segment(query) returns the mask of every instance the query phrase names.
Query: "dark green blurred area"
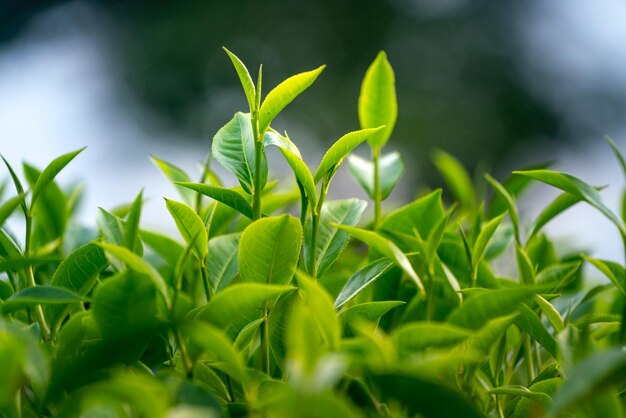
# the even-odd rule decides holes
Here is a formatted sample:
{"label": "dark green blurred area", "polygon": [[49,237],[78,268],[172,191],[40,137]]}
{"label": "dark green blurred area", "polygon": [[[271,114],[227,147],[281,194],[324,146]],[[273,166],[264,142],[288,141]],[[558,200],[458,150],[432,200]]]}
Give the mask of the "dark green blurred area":
{"label": "dark green blurred area", "polygon": [[[414,1],[334,0],[309,1],[281,0],[255,1],[93,1],[79,2],[98,11],[98,34],[122,99],[136,102],[141,110],[141,124],[157,139],[160,132],[180,132],[181,136],[206,141],[238,110],[245,109],[245,100],[233,68],[220,46],[226,46],[244,60],[255,78],[259,64],[263,62],[265,92],[287,76],[326,63],[328,67],[315,85],[293,104],[275,124],[279,130],[287,129],[296,142],[316,137],[328,144],[347,131],[358,128],[357,101],[361,81],[366,69],[380,49],[386,50],[396,73],[399,108],[398,122],[389,148],[401,149],[409,164],[430,185],[439,181],[429,160],[432,149],[439,147],[451,152],[472,168],[480,164],[494,166],[512,147],[525,141],[556,138],[563,123],[549,108],[533,97],[523,79],[516,36],[512,36],[511,27],[520,4],[513,1],[418,0]],[[58,1],[4,1],[0,7],[0,47],[18,38],[29,22],[39,14],[66,2]],[[293,136],[303,132],[302,139]]]}

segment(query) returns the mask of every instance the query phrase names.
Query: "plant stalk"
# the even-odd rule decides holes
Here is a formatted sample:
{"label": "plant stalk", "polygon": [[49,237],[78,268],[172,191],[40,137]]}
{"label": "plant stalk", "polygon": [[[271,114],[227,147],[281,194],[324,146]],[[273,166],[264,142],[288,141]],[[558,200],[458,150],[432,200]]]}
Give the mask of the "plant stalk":
{"label": "plant stalk", "polygon": [[379,228],[382,218],[382,193],[381,189],[380,168],[379,160],[380,158],[380,149],[376,147],[372,149],[372,155],[374,171],[374,179],[373,183],[374,189],[373,191],[374,195],[374,222],[373,229],[376,230]]}
{"label": "plant stalk", "polygon": [[[35,305],[35,312],[44,340],[48,340],[50,333],[50,329],[45,319],[44,313],[41,305]],[[30,255],[31,240],[32,230],[32,218],[29,213],[26,217],[26,233],[24,250],[25,256],[27,259]],[[36,283],[33,272],[32,265],[28,265],[26,269],[26,274],[28,282],[28,287],[36,287]]]}
{"label": "plant stalk", "polygon": [[269,309],[267,303],[264,310],[264,320],[262,329],[261,338],[263,353],[263,370],[265,374],[269,376],[270,372],[270,347],[269,324]]}
{"label": "plant stalk", "polygon": [[319,225],[323,204],[327,193],[330,181],[330,177],[323,181],[317,206],[312,211],[312,216],[311,247],[309,250],[309,272],[312,278],[317,278],[316,255],[316,249],[318,237]]}
{"label": "plant stalk", "polygon": [[262,210],[262,201],[261,197],[262,191],[262,163],[263,151],[262,134],[259,130],[258,119],[258,112],[253,112],[251,118],[255,147],[255,158],[254,177],[253,200],[253,219],[256,220],[261,218]]}

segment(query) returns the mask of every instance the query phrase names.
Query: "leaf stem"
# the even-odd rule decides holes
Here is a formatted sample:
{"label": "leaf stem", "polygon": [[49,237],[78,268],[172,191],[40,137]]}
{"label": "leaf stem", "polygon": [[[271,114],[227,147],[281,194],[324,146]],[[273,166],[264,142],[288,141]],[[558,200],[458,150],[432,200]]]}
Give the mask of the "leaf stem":
{"label": "leaf stem", "polygon": [[[35,312],[44,340],[48,339],[50,335],[50,329],[45,319],[44,313],[41,305],[35,305]],[[30,255],[31,239],[32,231],[32,217],[29,211],[26,217],[26,224],[24,253],[27,259]],[[29,264],[26,269],[26,274],[29,287],[36,287],[36,282],[34,276],[32,265]]]}
{"label": "leaf stem", "polygon": [[262,137],[263,133],[259,131],[258,109],[257,111],[252,111],[251,118],[252,127],[255,146],[255,159],[254,176],[253,199],[253,219],[256,220],[261,218],[262,210],[262,201],[261,197],[262,189],[262,166],[263,148]]}
{"label": "leaf stem", "polygon": [[324,201],[329,187],[331,175],[330,175],[323,181],[317,206],[312,210],[312,217],[311,244],[309,252],[309,273],[311,277],[316,278],[317,274],[316,255],[317,239],[318,241],[319,224]]}
{"label": "leaf stem", "polygon": [[379,163],[380,155],[380,148],[374,147],[372,150],[372,155],[374,171],[374,177],[373,184],[374,188],[373,192],[374,196],[374,230],[377,230],[379,228],[382,218],[382,194],[381,190],[380,167]]}
{"label": "leaf stem", "polygon": [[269,376],[270,372],[270,347],[269,324],[269,309],[267,303],[264,310],[264,319],[261,336],[263,353],[263,370],[265,374]]}

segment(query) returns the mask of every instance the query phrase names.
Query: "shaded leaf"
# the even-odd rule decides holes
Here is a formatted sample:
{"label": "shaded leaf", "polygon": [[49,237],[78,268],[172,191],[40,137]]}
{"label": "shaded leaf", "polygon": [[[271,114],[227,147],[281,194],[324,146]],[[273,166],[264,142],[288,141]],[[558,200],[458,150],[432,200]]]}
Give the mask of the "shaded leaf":
{"label": "shaded leaf", "polygon": [[[381,186],[381,199],[386,200],[400,180],[405,170],[404,163],[399,152],[393,152],[386,154],[380,156],[379,163],[379,167]],[[373,162],[362,158],[356,155],[349,155],[347,158],[348,167],[352,176],[361,187],[363,188],[370,198],[373,198],[374,190],[374,169]]]}
{"label": "shaded leaf", "polygon": [[394,265],[394,262],[386,258],[382,258],[367,265],[356,272],[349,278],[337,297],[334,303],[335,308],[339,308],[349,301],[380,277]]}
{"label": "shaded leaf", "polygon": [[247,199],[238,192],[234,190],[212,185],[199,183],[175,183],[182,186],[196,191],[217,201],[222,203],[249,218],[253,220],[253,209]]}

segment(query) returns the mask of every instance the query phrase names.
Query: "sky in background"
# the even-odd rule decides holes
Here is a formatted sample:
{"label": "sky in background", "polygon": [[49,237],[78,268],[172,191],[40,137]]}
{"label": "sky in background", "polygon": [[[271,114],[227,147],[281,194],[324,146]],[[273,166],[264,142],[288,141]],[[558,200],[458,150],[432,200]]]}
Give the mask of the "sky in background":
{"label": "sky in background", "polygon": [[[91,225],[98,206],[108,208],[131,201],[142,187],[148,200],[143,220],[145,226],[157,229],[173,229],[173,223],[166,214],[162,196],[173,197],[177,194],[149,160],[149,155],[159,156],[195,174],[210,148],[210,132],[204,142],[195,142],[168,132],[161,132],[157,138],[134,120],[133,103],[119,99],[115,92],[109,66],[98,51],[99,45],[89,32],[79,28],[72,28],[46,36],[51,23],[68,7],[76,7],[71,3],[51,10],[33,20],[24,35],[4,48],[0,56],[0,153],[16,166],[22,159],[42,168],[53,157],[84,146],[88,148],[60,175],[60,183],[83,182],[87,188],[80,219]],[[626,94],[626,3],[618,0],[583,0],[575,2],[545,0],[535,2],[520,14],[511,34],[520,38],[520,54],[529,63],[526,82],[537,91],[537,96],[564,112],[571,120],[587,120],[588,114],[601,116],[604,109],[578,105],[575,99],[588,90],[607,89],[619,97]],[[513,150],[505,165],[512,169],[524,163],[557,159],[556,169],[570,172],[594,185],[611,185],[602,194],[609,207],[617,210],[624,184],[617,162],[613,159],[609,148],[596,136],[563,144],[553,143],[530,149],[522,147]],[[572,237],[599,256],[619,260],[623,255],[619,237],[610,224],[589,208],[579,205],[547,228],[566,245]],[[537,185],[520,203],[528,219],[539,212],[557,192]],[[353,195],[356,188],[344,171],[333,186],[335,196]],[[606,130],[626,152],[626,117],[621,125],[607,126]],[[310,163],[317,164],[324,150],[308,142],[300,147]],[[414,7],[438,13],[436,1],[414,0]],[[405,201],[412,197],[406,179],[394,197]],[[448,7],[461,7],[464,1],[448,0]],[[549,84],[536,84],[537,79],[552,80]]]}

